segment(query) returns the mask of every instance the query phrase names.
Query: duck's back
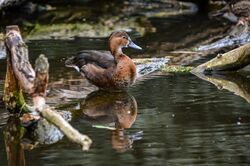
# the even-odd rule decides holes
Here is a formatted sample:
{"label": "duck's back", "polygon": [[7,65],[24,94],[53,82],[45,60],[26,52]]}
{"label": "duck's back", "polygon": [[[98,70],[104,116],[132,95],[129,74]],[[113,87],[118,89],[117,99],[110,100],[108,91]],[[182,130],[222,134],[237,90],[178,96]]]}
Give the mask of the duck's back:
{"label": "duck's back", "polygon": [[134,83],[136,76],[136,67],[132,60],[128,57],[125,55],[121,55],[119,59],[116,62],[114,58],[109,52],[103,51],[105,52],[97,51],[80,51],[77,56],[67,59],[65,63],[67,67],[73,67],[77,69],[82,74],[93,84],[102,89],[115,90],[120,90],[125,89],[129,86]]}
{"label": "duck's back", "polygon": [[113,56],[107,51],[101,51],[87,50],[83,50],[85,51],[81,51],[75,56],[70,58],[65,61],[65,65],[68,67],[72,67],[77,69],[79,71],[85,65],[89,64],[93,64],[102,68],[106,69],[111,67],[115,65],[115,61]]}

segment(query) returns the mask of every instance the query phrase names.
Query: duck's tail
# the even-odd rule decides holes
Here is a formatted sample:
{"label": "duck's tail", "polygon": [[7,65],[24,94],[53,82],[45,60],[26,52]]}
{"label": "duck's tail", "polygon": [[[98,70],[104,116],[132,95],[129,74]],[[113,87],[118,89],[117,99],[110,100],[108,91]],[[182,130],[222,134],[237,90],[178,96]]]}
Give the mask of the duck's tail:
{"label": "duck's tail", "polygon": [[86,64],[84,58],[80,58],[79,56],[76,56],[68,58],[65,62],[65,66],[67,67],[71,67],[75,69],[79,72],[80,72],[81,67],[85,65]]}

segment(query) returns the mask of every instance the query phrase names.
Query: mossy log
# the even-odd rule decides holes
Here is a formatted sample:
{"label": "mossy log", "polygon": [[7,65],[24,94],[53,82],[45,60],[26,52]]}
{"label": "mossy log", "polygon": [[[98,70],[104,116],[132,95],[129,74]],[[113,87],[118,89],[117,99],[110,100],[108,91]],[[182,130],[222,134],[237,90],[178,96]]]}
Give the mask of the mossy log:
{"label": "mossy log", "polygon": [[[16,113],[21,111],[25,112],[29,112],[28,111],[27,107],[25,107],[25,101],[23,96],[22,89],[19,84],[14,72],[12,64],[12,58],[10,49],[7,49],[7,67],[5,80],[4,87],[4,92],[3,101],[5,102],[6,108],[10,110],[12,112],[16,112]],[[12,38],[8,38],[7,36],[6,41],[7,41]],[[19,29],[15,29],[15,31],[19,31]]]}
{"label": "mossy log", "polygon": [[[49,64],[47,59],[44,55],[40,55],[36,61],[35,72],[33,69],[29,61],[28,50],[25,44],[22,39],[18,26],[7,26],[6,29],[6,38],[5,43],[7,46],[7,70],[5,83],[4,90],[4,101],[7,107],[11,110],[13,110],[18,113],[25,108],[27,112],[31,112],[36,111],[43,117],[50,122],[56,126],[71,140],[83,146],[84,150],[88,149],[92,142],[88,136],[81,134],[76,130],[65,120],[56,111],[52,111],[50,107],[46,105],[45,100],[46,94],[46,90],[48,82]],[[32,97],[34,106],[32,107],[26,105],[24,99],[22,91],[23,90],[26,92]]]}
{"label": "mossy log", "polygon": [[35,73],[29,61],[28,49],[25,43],[24,43],[20,34],[20,29],[16,26],[7,26],[6,29],[6,37],[5,41],[7,48],[8,55],[9,59],[11,62],[13,72],[18,81],[19,86],[24,90],[29,93],[32,93],[34,84],[35,77]]}
{"label": "mossy log", "polygon": [[219,72],[236,71],[243,68],[248,65],[250,64],[250,44],[247,44],[238,48],[228,52],[224,54],[219,54],[213,59],[205,63],[200,65],[192,70],[192,73],[204,73]]}

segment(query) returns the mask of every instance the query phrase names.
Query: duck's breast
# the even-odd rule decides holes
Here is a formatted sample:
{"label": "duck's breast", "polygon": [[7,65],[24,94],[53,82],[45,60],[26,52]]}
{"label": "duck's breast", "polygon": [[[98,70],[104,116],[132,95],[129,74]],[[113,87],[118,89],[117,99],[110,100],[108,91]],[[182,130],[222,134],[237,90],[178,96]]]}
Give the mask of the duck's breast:
{"label": "duck's breast", "polygon": [[121,88],[126,88],[135,82],[136,76],[136,67],[134,63],[130,58],[126,56],[122,56],[119,60],[118,65],[117,63],[116,71],[114,75],[113,80],[116,86],[120,87]]}

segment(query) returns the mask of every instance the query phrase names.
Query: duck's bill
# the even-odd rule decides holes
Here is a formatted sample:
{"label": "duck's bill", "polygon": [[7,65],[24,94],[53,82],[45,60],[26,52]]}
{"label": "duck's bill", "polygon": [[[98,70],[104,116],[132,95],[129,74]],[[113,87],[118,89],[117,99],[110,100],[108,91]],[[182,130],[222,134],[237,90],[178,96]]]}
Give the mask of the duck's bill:
{"label": "duck's bill", "polygon": [[131,41],[130,41],[128,45],[128,47],[136,49],[142,50],[142,48]]}

